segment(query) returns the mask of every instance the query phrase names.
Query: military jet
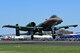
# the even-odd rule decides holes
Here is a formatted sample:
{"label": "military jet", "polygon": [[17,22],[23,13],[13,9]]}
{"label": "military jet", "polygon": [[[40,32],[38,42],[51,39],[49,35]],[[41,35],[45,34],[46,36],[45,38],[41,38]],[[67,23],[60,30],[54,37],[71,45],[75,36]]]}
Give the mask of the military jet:
{"label": "military jet", "polygon": [[[16,30],[16,36],[20,36],[20,31],[28,31],[27,34],[32,35],[31,38],[33,41],[33,35],[37,33],[38,32],[41,36],[43,30],[44,31],[53,31],[52,28],[52,26],[55,26],[63,22],[63,20],[57,16],[56,15],[52,15],[51,17],[47,19],[43,22],[36,26],[36,23],[35,22],[31,22],[25,26],[19,26],[18,24],[14,25],[5,25],[1,27],[15,28]],[[66,26],[54,27],[54,31],[59,29],[62,28],[66,28],[64,29],[71,27],[75,27],[79,25],[70,25]]]}

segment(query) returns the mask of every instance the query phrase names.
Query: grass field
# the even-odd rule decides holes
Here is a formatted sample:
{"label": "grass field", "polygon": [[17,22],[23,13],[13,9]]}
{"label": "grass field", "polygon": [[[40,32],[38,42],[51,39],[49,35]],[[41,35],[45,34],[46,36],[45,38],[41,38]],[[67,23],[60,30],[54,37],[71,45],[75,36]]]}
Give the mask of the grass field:
{"label": "grass field", "polygon": [[80,47],[78,46],[41,46],[27,45],[20,45],[22,46],[18,45],[0,45],[0,53],[80,53]]}

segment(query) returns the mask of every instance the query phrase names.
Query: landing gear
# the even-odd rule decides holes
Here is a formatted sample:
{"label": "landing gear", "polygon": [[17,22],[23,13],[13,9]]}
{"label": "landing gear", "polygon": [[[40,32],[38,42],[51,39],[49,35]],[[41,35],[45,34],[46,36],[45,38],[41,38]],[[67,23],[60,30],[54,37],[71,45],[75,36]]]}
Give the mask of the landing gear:
{"label": "landing gear", "polygon": [[57,36],[52,34],[53,39],[57,38],[55,37]]}
{"label": "landing gear", "polygon": [[19,28],[16,28],[16,36],[20,36]]}
{"label": "landing gear", "polygon": [[31,36],[31,40],[35,39],[34,38],[34,31],[30,31]]}
{"label": "landing gear", "polygon": [[53,27],[52,30],[52,36],[54,40],[56,37],[56,27]]}
{"label": "landing gear", "polygon": [[16,29],[16,36],[20,36],[20,34],[18,24],[16,24],[17,28]]}
{"label": "landing gear", "polygon": [[31,40],[35,39],[34,38],[33,34],[32,36],[31,34]]}

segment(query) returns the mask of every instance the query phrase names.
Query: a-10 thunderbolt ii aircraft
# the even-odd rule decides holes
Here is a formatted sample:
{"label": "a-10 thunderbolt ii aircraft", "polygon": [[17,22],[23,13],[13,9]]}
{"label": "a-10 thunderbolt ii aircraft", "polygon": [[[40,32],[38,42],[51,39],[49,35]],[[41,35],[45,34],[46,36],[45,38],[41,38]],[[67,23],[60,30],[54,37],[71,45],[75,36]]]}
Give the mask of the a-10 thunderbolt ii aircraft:
{"label": "a-10 thunderbolt ii aircraft", "polygon": [[[43,22],[36,26],[36,23],[35,22],[31,22],[25,26],[19,26],[18,24],[14,25],[5,25],[2,27],[15,28],[16,30],[16,36],[20,36],[20,31],[27,31],[27,33],[25,34],[31,35],[31,39],[33,40],[34,36],[32,36],[38,32],[40,34],[42,34],[42,31],[53,31],[57,30],[61,28],[65,28],[66,29],[70,27],[75,27],[79,25],[73,25],[63,26],[57,27],[53,27],[51,26],[55,26],[63,22],[63,20],[55,15],[53,15],[48,19],[47,19]],[[53,28],[55,29],[52,29]],[[54,39],[54,36],[53,37]]]}

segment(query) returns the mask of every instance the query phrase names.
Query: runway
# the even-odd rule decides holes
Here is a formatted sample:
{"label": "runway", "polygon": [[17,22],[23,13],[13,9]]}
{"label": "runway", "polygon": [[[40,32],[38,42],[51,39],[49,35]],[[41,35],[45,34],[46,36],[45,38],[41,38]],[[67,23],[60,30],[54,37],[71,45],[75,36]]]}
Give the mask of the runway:
{"label": "runway", "polygon": [[80,41],[0,41],[0,45],[39,45],[52,46],[80,46]]}

